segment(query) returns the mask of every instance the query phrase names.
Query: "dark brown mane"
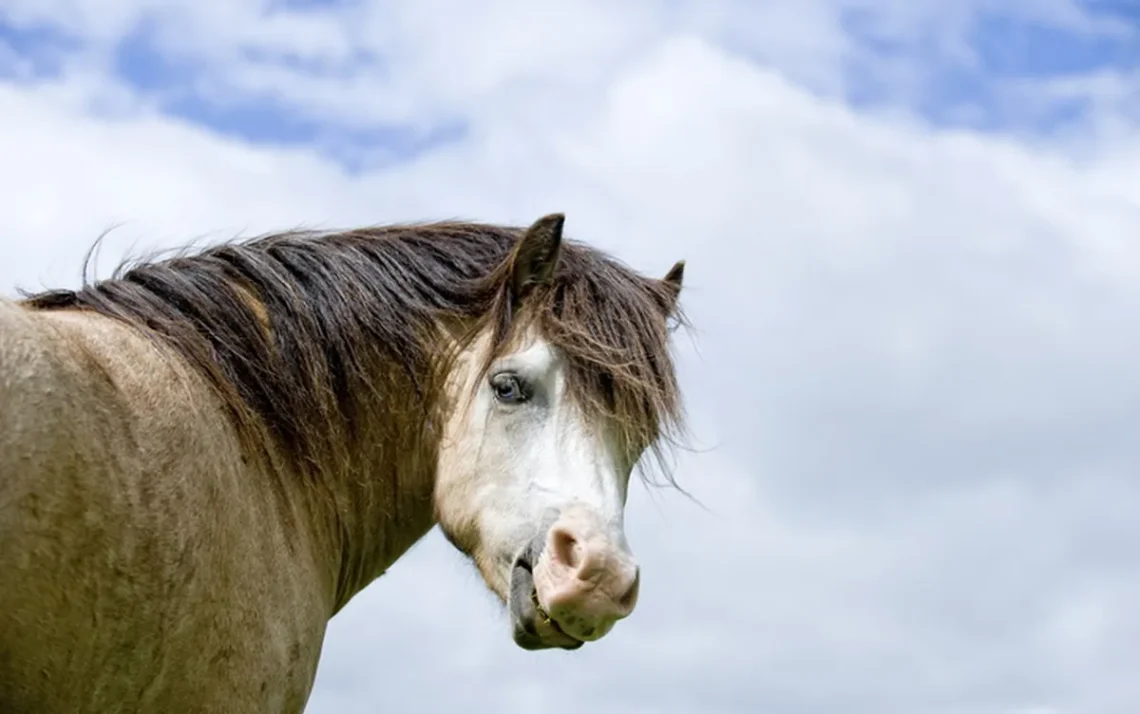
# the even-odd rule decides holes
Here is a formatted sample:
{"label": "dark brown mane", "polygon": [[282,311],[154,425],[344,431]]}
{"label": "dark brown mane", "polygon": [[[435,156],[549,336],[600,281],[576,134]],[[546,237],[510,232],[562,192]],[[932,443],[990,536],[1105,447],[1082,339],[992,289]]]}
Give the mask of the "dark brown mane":
{"label": "dark brown mane", "polygon": [[494,325],[495,351],[505,346],[520,318],[535,320],[544,336],[569,357],[572,390],[582,408],[615,418],[628,442],[655,448],[680,425],[681,410],[668,343],[666,318],[674,299],[667,284],[641,276],[595,249],[572,241],[565,242],[553,281],[535,292],[518,316],[507,298],[507,263],[522,229],[456,222],[377,227],[341,232],[287,232],[213,246],[199,254],[121,267],[111,278],[80,287],[25,296],[24,304],[41,310],[82,309],[117,318],[145,329],[188,360],[218,391],[240,432],[265,445],[267,435],[307,470],[338,461],[353,442],[359,417],[368,409],[402,410],[400,440],[422,436],[430,426],[441,386],[438,329],[441,320],[470,325],[475,330]]}

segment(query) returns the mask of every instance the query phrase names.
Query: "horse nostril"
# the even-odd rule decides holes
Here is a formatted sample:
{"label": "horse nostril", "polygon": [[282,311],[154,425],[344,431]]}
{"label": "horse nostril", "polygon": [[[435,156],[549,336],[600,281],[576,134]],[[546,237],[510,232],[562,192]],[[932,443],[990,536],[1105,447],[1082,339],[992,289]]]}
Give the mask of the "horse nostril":
{"label": "horse nostril", "polygon": [[553,555],[556,560],[564,564],[573,570],[577,570],[582,560],[582,545],[568,530],[557,527],[551,535],[551,543],[553,550]]}
{"label": "horse nostril", "polygon": [[640,581],[640,569],[638,568],[635,574],[634,580],[626,592],[620,598],[618,602],[619,606],[627,613],[631,612],[636,604],[638,598]]}

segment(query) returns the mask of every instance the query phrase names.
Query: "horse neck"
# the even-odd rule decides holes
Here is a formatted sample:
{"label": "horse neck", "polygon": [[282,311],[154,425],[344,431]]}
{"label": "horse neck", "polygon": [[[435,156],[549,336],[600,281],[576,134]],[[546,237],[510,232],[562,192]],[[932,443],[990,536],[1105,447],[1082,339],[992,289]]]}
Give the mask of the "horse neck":
{"label": "horse neck", "polygon": [[[434,492],[438,443],[427,416],[432,405],[424,405],[409,384],[388,396],[377,396],[369,400],[364,409],[355,415],[353,427],[328,463],[320,464],[301,480],[311,483],[302,490],[311,502],[309,510],[319,515],[315,527],[329,551],[329,563],[335,567],[335,612],[342,608],[352,597],[378,577],[435,525]],[[391,374],[393,365],[376,365],[377,374]]]}
{"label": "horse neck", "polygon": [[[341,560],[336,592],[336,610],[341,609],[348,600],[386,570],[436,524],[435,493],[440,441],[446,429],[441,419],[465,400],[461,396],[470,390],[490,335],[484,331],[472,340],[470,330],[481,323],[476,317],[438,318],[428,354],[452,356],[441,383],[431,383],[422,389],[433,403],[423,404],[411,388],[396,390],[402,399],[373,401],[352,444],[344,450],[346,466],[334,468],[329,503],[333,504],[329,522],[335,529]],[[377,371],[391,374],[392,365],[377,365]]]}
{"label": "horse neck", "polygon": [[428,429],[415,440],[393,439],[393,434],[401,431],[402,424],[393,423],[409,417],[404,413],[378,405],[359,428],[346,458],[324,478],[325,528],[336,551],[335,559],[339,564],[336,580],[336,610],[340,609],[357,593],[378,577],[435,524],[433,498],[437,447]]}

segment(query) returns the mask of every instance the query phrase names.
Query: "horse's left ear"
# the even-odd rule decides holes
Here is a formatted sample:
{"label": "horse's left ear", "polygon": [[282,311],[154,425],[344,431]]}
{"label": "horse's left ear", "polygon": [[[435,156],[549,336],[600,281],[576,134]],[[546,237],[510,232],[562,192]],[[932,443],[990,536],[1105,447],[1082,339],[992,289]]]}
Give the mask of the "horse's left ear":
{"label": "horse's left ear", "polygon": [[549,282],[553,276],[559,260],[565,214],[555,213],[543,217],[534,222],[525,232],[515,250],[511,267],[511,287],[513,301],[517,304],[524,300],[534,287]]}
{"label": "horse's left ear", "polygon": [[667,306],[667,312],[671,314],[675,309],[683,286],[683,282],[685,266],[685,260],[678,260],[661,281],[666,288],[669,295],[669,302]]}

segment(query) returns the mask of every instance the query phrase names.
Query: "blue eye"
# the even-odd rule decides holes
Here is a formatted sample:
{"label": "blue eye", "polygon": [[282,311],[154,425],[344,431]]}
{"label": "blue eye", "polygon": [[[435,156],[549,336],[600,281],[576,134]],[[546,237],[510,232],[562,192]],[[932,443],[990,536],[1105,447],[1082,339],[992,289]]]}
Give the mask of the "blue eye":
{"label": "blue eye", "polygon": [[496,399],[501,402],[511,404],[524,402],[530,397],[522,382],[517,375],[510,373],[499,373],[491,378],[490,383]]}

